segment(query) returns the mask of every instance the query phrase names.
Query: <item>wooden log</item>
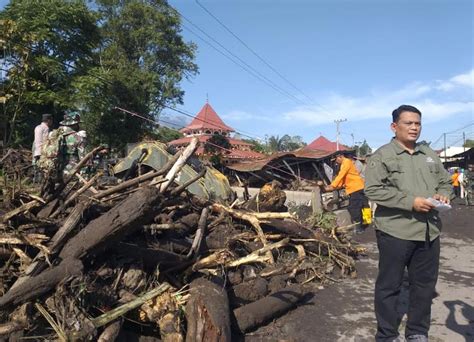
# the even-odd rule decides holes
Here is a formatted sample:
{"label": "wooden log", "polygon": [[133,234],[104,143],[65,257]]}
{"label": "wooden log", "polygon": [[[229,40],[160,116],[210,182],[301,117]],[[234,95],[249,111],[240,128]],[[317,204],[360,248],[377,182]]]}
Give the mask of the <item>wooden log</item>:
{"label": "wooden log", "polygon": [[[258,217],[253,213],[249,213],[234,209],[229,208],[221,204],[215,203],[211,206],[213,211],[221,213],[226,212],[235,217],[249,222],[253,226],[256,231],[259,238],[263,245],[266,246],[268,242],[262,229]],[[267,252],[267,256],[271,264],[275,262],[271,253],[272,252]]]}
{"label": "wooden log", "polygon": [[267,226],[294,238],[311,239],[319,238],[314,232],[308,229],[297,222],[293,220],[288,220],[270,219],[261,225],[263,226]]}
{"label": "wooden log", "polygon": [[120,332],[122,324],[122,320],[117,320],[117,321],[110,323],[104,330],[99,337],[97,341],[100,342],[111,342],[115,341]]}
{"label": "wooden log", "polygon": [[177,196],[187,188],[187,187],[195,182],[201,178],[204,177],[207,171],[207,168],[203,168],[195,177],[191,179],[187,182],[177,187],[171,191],[171,196]]}
{"label": "wooden log", "polygon": [[219,286],[203,278],[198,278],[191,283],[190,288],[191,297],[187,303],[185,312],[187,321],[187,329],[186,342],[204,342],[211,341],[216,342],[231,341],[230,316],[228,299],[226,291],[222,286]]}
{"label": "wooden log", "polygon": [[146,187],[139,191],[134,193],[122,202],[104,214],[92,221],[77,234],[69,240],[61,251],[59,257],[63,259],[74,258],[81,258],[88,254],[95,254],[106,249],[109,246],[119,241],[125,236],[134,232],[140,229],[144,223],[149,222],[156,215],[157,205],[161,200],[161,196],[158,190],[153,187]]}
{"label": "wooden log", "polygon": [[102,315],[92,319],[92,322],[95,327],[98,328],[107,324],[117,319],[125,314],[131,310],[139,307],[146,302],[163,293],[172,288],[168,283],[164,283],[153,289],[141,296],[129,302],[107,312]]}
{"label": "wooden log", "polygon": [[93,196],[93,198],[98,199],[104,198],[105,197],[116,193],[126,189],[133,186],[137,185],[142,182],[152,179],[159,176],[163,174],[162,171],[151,171],[143,175],[126,181],[108,189],[100,192],[97,194]]}
{"label": "wooden log", "polygon": [[102,174],[98,173],[95,175],[79,189],[73,194],[61,205],[59,207],[54,213],[49,216],[52,218],[54,218],[60,214],[64,209],[68,207],[70,203],[71,203],[79,196],[92,186],[95,182],[101,175]]}
{"label": "wooden log", "polygon": [[243,333],[247,332],[264,324],[280,316],[295,306],[303,297],[303,290],[298,286],[292,286],[276,292],[252,303],[243,306],[234,310],[233,312],[238,330]]}
{"label": "wooden log", "polygon": [[198,228],[195,235],[191,248],[187,255],[187,258],[190,258],[194,253],[194,255],[198,255],[200,251],[201,244],[204,234],[205,236],[206,230],[207,217],[210,210],[206,207],[202,209],[201,215],[198,224]]}
{"label": "wooden log", "polygon": [[3,215],[0,219],[1,222],[6,222],[12,218],[24,212],[32,209],[41,205],[42,203],[36,200],[31,200],[33,201],[28,202],[13,210]]}
{"label": "wooden log", "polygon": [[[71,233],[79,223],[82,218],[82,215],[86,208],[89,206],[90,202],[85,203],[79,202],[74,208],[61,227],[50,240],[47,246],[51,254],[57,253]],[[34,262],[30,264],[25,271],[23,276],[19,277],[11,287],[10,290],[15,288],[29,279],[33,276],[38,274],[46,268],[48,264],[43,260],[39,259],[46,256],[41,250],[36,257]]]}
{"label": "wooden log", "polygon": [[83,266],[81,261],[76,259],[63,260],[59,265],[45,271],[39,275],[32,278],[27,282],[20,285],[14,289],[9,290],[4,296],[0,297],[0,309],[11,304],[17,305],[37,297],[51,290],[61,281],[70,276],[76,276],[82,273]]}
{"label": "wooden log", "polygon": [[130,257],[134,259],[142,260],[145,266],[150,267],[156,267],[157,264],[168,265],[174,265],[182,262],[186,260],[184,256],[174,253],[168,251],[163,249],[154,247],[150,248],[142,247],[122,242],[112,247],[112,251],[122,256],[126,256]]}
{"label": "wooden log", "polygon": [[160,193],[164,193],[185,164],[186,162],[196,149],[199,143],[199,141],[195,136],[191,141],[189,145],[184,149],[183,153],[182,153],[166,175],[165,177],[167,181],[159,185]]}

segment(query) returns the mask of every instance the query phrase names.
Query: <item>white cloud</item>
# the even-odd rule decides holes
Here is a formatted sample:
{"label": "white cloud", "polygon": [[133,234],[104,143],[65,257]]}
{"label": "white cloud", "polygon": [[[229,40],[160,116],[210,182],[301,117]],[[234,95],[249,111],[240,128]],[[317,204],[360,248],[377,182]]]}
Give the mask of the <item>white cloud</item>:
{"label": "white cloud", "polygon": [[464,87],[471,88],[471,92],[474,87],[474,69],[471,70],[471,71],[463,74],[457,75],[453,77],[446,81],[442,81],[438,80],[437,82],[436,89],[447,92],[457,88],[460,87]]}
{"label": "white cloud", "polygon": [[[337,118],[346,118],[351,121],[357,121],[369,119],[389,117],[392,110],[403,103],[414,105],[424,113],[424,121],[436,121],[460,113],[470,112],[474,114],[474,100],[471,95],[469,101],[465,100],[466,91],[472,95],[474,88],[473,80],[474,76],[474,69],[467,73],[455,76],[446,81],[437,81],[430,83],[416,82],[408,84],[402,88],[389,91],[372,90],[368,95],[359,97],[346,96],[334,93],[326,97],[320,106],[300,106],[283,113],[284,120],[312,126],[333,122]],[[449,97],[445,92],[450,91]]]}

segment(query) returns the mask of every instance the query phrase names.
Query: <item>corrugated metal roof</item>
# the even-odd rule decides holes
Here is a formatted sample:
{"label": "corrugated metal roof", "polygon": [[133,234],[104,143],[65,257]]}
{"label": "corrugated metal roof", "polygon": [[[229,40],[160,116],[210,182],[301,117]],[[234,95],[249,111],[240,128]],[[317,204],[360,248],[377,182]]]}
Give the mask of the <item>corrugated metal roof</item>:
{"label": "corrugated metal roof", "polygon": [[331,152],[319,150],[308,150],[300,149],[300,150],[289,152],[278,152],[271,155],[265,158],[257,160],[251,161],[241,162],[227,166],[227,168],[237,171],[244,172],[249,172],[262,170],[266,166],[270,163],[278,159],[289,158],[293,158],[310,159],[319,160],[331,157],[335,152]]}

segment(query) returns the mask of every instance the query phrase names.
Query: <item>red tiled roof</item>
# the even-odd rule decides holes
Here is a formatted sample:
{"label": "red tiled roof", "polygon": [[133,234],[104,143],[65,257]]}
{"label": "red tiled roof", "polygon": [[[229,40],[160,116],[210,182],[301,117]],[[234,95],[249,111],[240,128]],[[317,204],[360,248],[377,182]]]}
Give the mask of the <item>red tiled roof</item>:
{"label": "red tiled roof", "polygon": [[[190,137],[185,137],[174,140],[168,143],[170,145],[185,145],[189,144],[193,137],[189,136]],[[244,141],[242,140],[232,138],[228,138],[230,144],[234,146],[238,145],[245,146],[252,146],[252,144]],[[197,137],[200,143],[203,143],[210,139],[212,135],[201,135]]]}
{"label": "red tiled roof", "polygon": [[[258,152],[250,150],[251,151],[246,151],[235,149],[225,155],[226,158],[235,159],[255,159],[264,157],[264,155]],[[196,155],[200,155],[204,154],[204,149],[203,145],[207,140],[211,138],[211,135],[202,135],[197,137],[201,145],[198,148],[195,153]],[[185,137],[169,142],[168,145],[180,146],[189,144],[193,137]],[[232,138],[228,138],[229,142],[232,146],[252,146],[252,144],[246,142],[241,140]]]}
{"label": "red tiled roof", "polygon": [[[336,142],[332,142],[322,136],[320,136],[312,142],[305,147],[304,146],[304,150],[320,150],[324,151],[333,152],[337,151],[337,146]],[[350,150],[350,148],[344,145],[340,144],[339,145],[339,150],[343,151],[348,150]]]}
{"label": "red tiled roof", "polygon": [[206,103],[199,112],[189,125],[179,131],[184,133],[189,132],[193,130],[203,130],[207,129],[216,130],[221,130],[227,132],[234,132],[235,130],[229,126],[226,125],[214,110],[209,103]]}

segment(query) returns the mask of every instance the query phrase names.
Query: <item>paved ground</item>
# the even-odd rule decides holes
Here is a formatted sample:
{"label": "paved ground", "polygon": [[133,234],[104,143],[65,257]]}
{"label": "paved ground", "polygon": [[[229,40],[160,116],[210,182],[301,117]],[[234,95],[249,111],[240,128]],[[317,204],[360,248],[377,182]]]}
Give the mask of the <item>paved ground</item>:
{"label": "paved ground", "polygon": [[[374,341],[375,319],[373,311],[373,292],[375,279],[377,272],[377,251],[374,232],[370,231],[356,238],[369,250],[368,255],[358,262],[358,278],[354,280],[348,279],[315,292],[313,297],[306,303],[279,319],[246,336],[245,341],[319,341],[323,342],[346,341]],[[455,203],[453,209],[443,217],[444,229],[441,242],[441,265],[437,289],[439,296],[433,300],[432,313],[432,323],[430,333],[430,341],[462,342],[474,340],[474,208]],[[400,305],[400,310],[404,310],[409,299],[405,290]],[[404,330],[404,321],[400,329],[402,335]]]}

